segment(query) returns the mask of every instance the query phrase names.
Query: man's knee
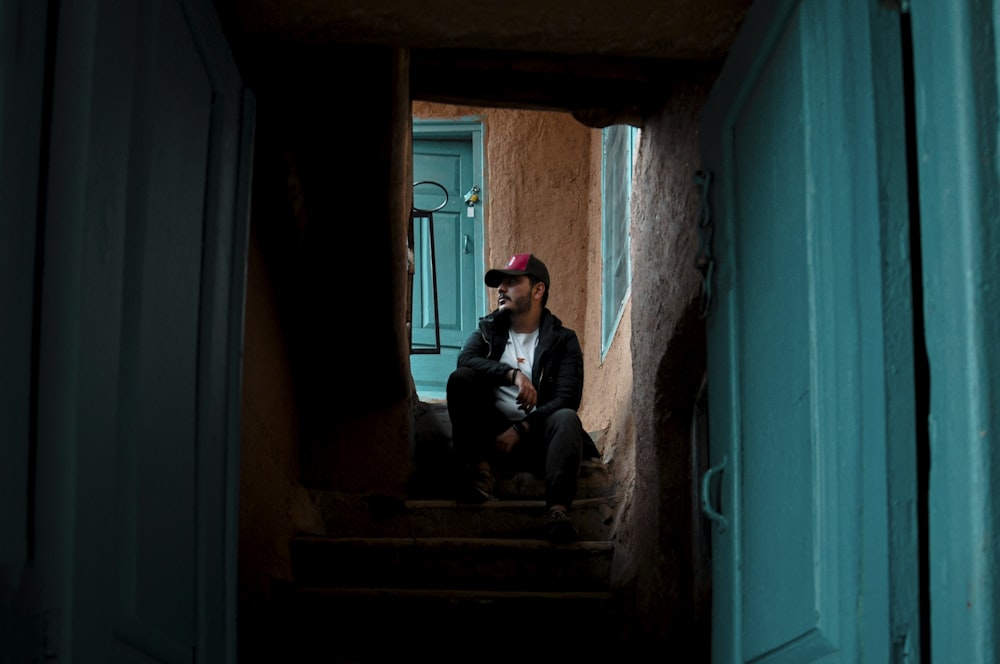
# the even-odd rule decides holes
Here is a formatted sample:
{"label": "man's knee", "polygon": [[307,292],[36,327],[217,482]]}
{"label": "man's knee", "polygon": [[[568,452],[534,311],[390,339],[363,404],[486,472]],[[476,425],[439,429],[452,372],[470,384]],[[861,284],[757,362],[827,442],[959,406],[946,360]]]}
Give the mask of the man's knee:
{"label": "man's knee", "polygon": [[568,408],[563,408],[552,413],[548,419],[554,426],[571,426],[582,427],[582,424],[578,414],[576,411]]}
{"label": "man's knee", "polygon": [[468,394],[468,390],[472,388],[475,380],[475,373],[471,368],[465,367],[460,367],[453,371],[449,376],[446,386],[446,390],[449,396]]}
{"label": "man's knee", "polygon": [[459,367],[450,374],[447,383],[450,388],[453,383],[465,383],[473,380],[475,373],[471,368],[465,367]]}
{"label": "man's knee", "polygon": [[582,423],[577,412],[568,408],[563,408],[552,413],[547,420],[546,427],[552,435],[565,435],[573,437],[577,437],[583,430]]}

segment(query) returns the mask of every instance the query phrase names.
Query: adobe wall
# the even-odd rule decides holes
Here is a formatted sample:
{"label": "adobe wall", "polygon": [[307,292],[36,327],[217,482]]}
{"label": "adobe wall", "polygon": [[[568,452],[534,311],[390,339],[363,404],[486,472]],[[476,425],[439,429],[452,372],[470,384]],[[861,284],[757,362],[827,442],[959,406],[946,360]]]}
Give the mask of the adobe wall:
{"label": "adobe wall", "polygon": [[[290,542],[293,533],[323,531],[306,489],[323,489],[362,494],[403,495],[411,469],[412,417],[405,312],[406,274],[406,229],[412,203],[409,99],[405,52],[389,49],[361,49],[350,66],[335,74],[323,72],[330,88],[315,89],[315,72],[274,61],[272,77],[262,75],[254,92],[257,98],[251,231],[247,268],[240,464],[239,580],[240,640],[256,638],[256,621],[265,622],[271,583],[291,580]],[[349,108],[343,107],[341,91],[364,88],[367,94]],[[356,117],[364,116],[377,131],[355,132]]]}
{"label": "adobe wall", "polygon": [[240,624],[239,637],[245,644],[267,627],[267,608],[273,579],[292,580],[288,543],[300,531],[322,532],[322,525],[300,480],[300,463],[298,451],[300,432],[294,385],[285,335],[279,321],[279,305],[274,287],[267,280],[267,272],[258,234],[252,226],[248,253],[242,398],[240,496],[239,561],[238,577]]}
{"label": "adobe wall", "polygon": [[695,400],[705,366],[704,327],[698,311],[701,277],[694,264],[698,249],[697,222],[701,201],[693,178],[699,166],[698,121],[714,73],[710,71],[676,83],[665,108],[644,123],[633,188],[631,338],[634,385],[632,403],[635,431],[635,489],[626,496],[626,513],[617,532],[622,551],[617,577],[636,592],[636,627],[648,641],[664,647],[696,647],[691,661],[707,661],[710,635],[710,596],[708,552],[696,498],[697,471],[708,450],[691,448],[691,423]]}

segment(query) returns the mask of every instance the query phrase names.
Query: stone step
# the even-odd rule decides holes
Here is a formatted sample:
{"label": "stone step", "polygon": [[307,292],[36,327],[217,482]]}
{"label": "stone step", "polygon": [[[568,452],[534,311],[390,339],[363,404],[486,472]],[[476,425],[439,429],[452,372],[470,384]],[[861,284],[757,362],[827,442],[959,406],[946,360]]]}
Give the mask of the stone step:
{"label": "stone step", "polygon": [[293,584],[278,590],[277,628],[285,632],[288,648],[280,661],[294,661],[300,664],[367,663],[397,661],[470,662],[481,663],[555,661],[635,661],[623,647],[619,626],[623,623],[618,602],[611,592],[574,592],[487,590],[449,590],[418,588],[328,588]]}
{"label": "stone step", "polygon": [[[500,499],[532,498],[543,499],[545,494],[545,486],[544,479],[536,476],[529,472],[519,472],[515,473],[496,473],[496,481],[495,496]],[[604,497],[611,495],[613,488],[611,476],[606,465],[597,460],[584,460],[581,464],[578,484],[577,499]]]}
{"label": "stone step", "polygon": [[[432,498],[453,499],[468,493],[468,486],[463,486],[464,475],[445,463],[422,465],[411,477],[408,493],[411,498],[428,499]],[[501,472],[495,472],[496,484],[494,495],[501,499],[544,499],[545,486],[544,479],[526,471],[516,472]],[[576,499],[604,497],[614,494],[614,487],[610,471],[598,458],[581,461]]]}
{"label": "stone step", "polygon": [[[314,491],[311,496],[325,525],[325,531],[319,534],[331,536],[414,537],[442,537],[451,536],[525,538],[538,537],[547,522],[548,511],[542,499],[519,499],[495,500],[474,504],[441,499],[407,500],[382,496],[363,496],[325,491]],[[569,514],[578,530],[580,540],[609,540],[617,499],[611,497],[586,498],[575,501]]]}
{"label": "stone step", "polygon": [[443,404],[435,404],[424,411],[424,431],[418,437],[416,470],[405,498],[320,491],[309,492],[320,518],[319,532],[303,533],[291,541],[292,581],[273,581],[275,628],[282,631],[281,652],[259,654],[267,661],[286,661],[298,664],[357,664],[417,659],[443,663],[472,661],[478,664],[519,661],[631,659],[623,649],[621,632],[627,624],[611,586],[611,571],[614,560],[613,527],[617,500],[608,468],[596,458],[582,463],[577,497],[570,512],[581,539],[569,545],[555,545],[542,538],[548,515],[544,500],[544,480],[526,472],[498,473],[494,499],[479,504],[456,501],[468,488],[459,486],[450,451],[450,430]]}
{"label": "stone step", "polygon": [[435,537],[397,538],[300,536],[293,539],[291,551],[294,579],[301,585],[349,588],[369,587],[432,588],[441,590],[608,591],[614,547],[610,542],[582,541],[567,545],[556,545],[541,539],[480,538],[470,537]]}

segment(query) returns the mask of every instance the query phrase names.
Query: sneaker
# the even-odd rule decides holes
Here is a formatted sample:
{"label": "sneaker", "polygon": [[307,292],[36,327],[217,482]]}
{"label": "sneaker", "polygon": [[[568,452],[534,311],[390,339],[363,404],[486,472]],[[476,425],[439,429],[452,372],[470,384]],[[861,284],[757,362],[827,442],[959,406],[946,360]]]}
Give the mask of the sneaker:
{"label": "sneaker", "polygon": [[495,486],[495,479],[491,471],[486,469],[481,469],[477,471],[470,496],[471,500],[475,502],[483,502],[489,500],[492,496]]}
{"label": "sneaker", "polygon": [[546,538],[551,541],[558,544],[568,544],[573,542],[578,538],[578,533],[576,528],[565,511],[557,509],[550,511],[549,518],[549,522],[546,531]]}

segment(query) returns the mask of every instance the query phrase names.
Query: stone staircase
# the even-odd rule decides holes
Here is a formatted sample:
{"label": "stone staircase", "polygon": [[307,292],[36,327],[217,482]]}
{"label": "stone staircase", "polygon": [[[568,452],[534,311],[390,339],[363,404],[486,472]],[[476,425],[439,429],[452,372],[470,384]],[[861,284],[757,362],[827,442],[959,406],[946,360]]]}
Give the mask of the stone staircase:
{"label": "stone staircase", "polygon": [[569,545],[554,545],[541,537],[547,518],[542,481],[527,472],[497,476],[496,500],[471,505],[448,498],[449,488],[430,481],[416,482],[411,499],[312,491],[312,497],[326,527],[325,534],[301,535],[291,542],[294,582],[276,589],[281,626],[289,645],[283,661],[299,664],[389,662],[404,659],[438,662],[540,661],[563,656],[586,662],[621,653],[621,611],[610,583],[615,551],[612,539],[616,502],[610,472],[599,460],[587,460],[582,468],[578,496],[570,512],[580,539]]}

